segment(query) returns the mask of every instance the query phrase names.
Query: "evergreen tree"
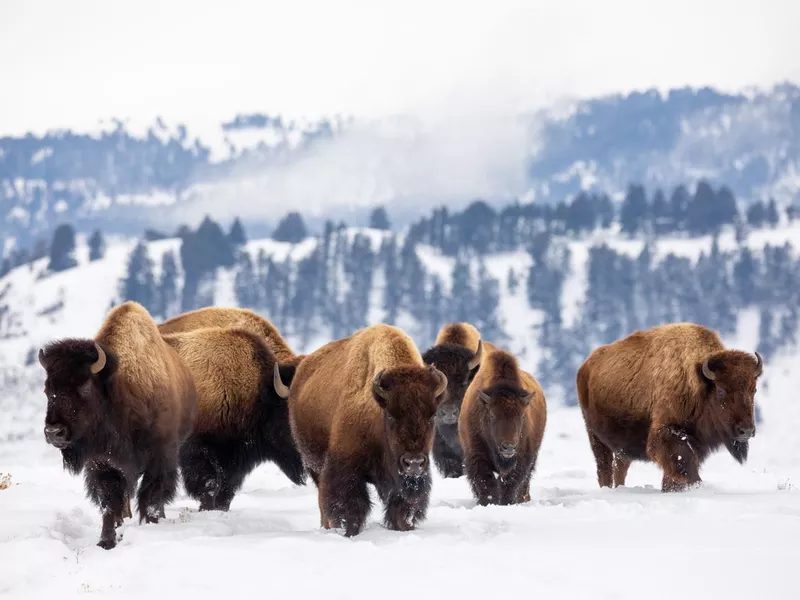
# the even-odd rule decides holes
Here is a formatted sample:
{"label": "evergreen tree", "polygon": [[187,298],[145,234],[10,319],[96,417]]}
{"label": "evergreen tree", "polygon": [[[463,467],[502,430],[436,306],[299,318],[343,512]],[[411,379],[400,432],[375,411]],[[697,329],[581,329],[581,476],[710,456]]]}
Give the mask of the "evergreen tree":
{"label": "evergreen tree", "polygon": [[509,268],[507,279],[507,289],[510,294],[516,294],[519,284],[518,276],[516,274],[513,268]]}
{"label": "evergreen tree", "polygon": [[50,249],[50,257],[48,269],[53,272],[59,272],[76,266],[77,262],[74,257],[74,253],[76,246],[74,228],[69,224],[62,224],[57,227],[54,233]]}
{"label": "evergreen tree", "polygon": [[155,281],[153,271],[153,263],[151,259],[145,242],[139,241],[129,256],[127,263],[126,275],[120,286],[119,293],[122,302],[127,301],[134,301],[139,303],[152,313],[157,313],[156,304],[157,297]]}
{"label": "evergreen tree", "polygon": [[686,231],[687,217],[688,207],[691,199],[687,188],[683,185],[679,185],[674,189],[670,199],[670,212],[672,216],[672,221],[676,231]]}
{"label": "evergreen tree", "polygon": [[105,241],[101,231],[98,229],[93,232],[88,241],[89,249],[89,260],[94,261],[102,259],[105,255],[106,247]]}
{"label": "evergreen tree", "polygon": [[450,308],[449,312],[452,320],[458,322],[471,320],[476,312],[477,299],[473,285],[469,261],[461,254],[457,259],[452,272],[452,285],[449,304]]}
{"label": "evergreen tree", "polygon": [[234,291],[238,305],[242,307],[254,309],[258,307],[258,288],[256,280],[256,275],[253,263],[249,252],[241,252],[237,259],[237,268],[234,280]]}
{"label": "evergreen tree", "polygon": [[653,196],[652,213],[652,230],[655,235],[662,235],[674,230],[674,222],[670,207],[662,190],[658,189]]}
{"label": "evergreen tree", "polygon": [[167,251],[162,255],[161,266],[161,273],[158,285],[157,298],[158,296],[158,307],[156,313],[164,319],[168,319],[175,315],[179,311],[178,300],[178,268],[175,253],[172,251]]}
{"label": "evergreen tree", "polygon": [[628,186],[628,189],[620,210],[620,222],[622,231],[632,236],[643,230],[649,217],[649,209],[646,194],[643,186],[633,184]]}
{"label": "evergreen tree", "polygon": [[747,221],[750,226],[757,229],[762,227],[767,217],[767,211],[765,205],[760,201],[755,201],[747,208],[746,215]]}
{"label": "evergreen tree", "polygon": [[385,230],[390,230],[390,223],[387,212],[384,207],[377,207],[372,212],[369,219],[369,227],[374,229]]}
{"label": "evergreen tree", "polygon": [[768,204],[766,211],[766,221],[769,223],[770,227],[775,228],[779,223],[780,219],[776,204],[774,198],[771,198]]}
{"label": "evergreen tree", "polygon": [[280,241],[291,243],[298,243],[304,240],[308,235],[305,224],[300,214],[296,212],[290,212],[281,220],[272,235],[273,239]]}
{"label": "evergreen tree", "polygon": [[599,220],[600,227],[604,229],[609,229],[613,224],[615,216],[614,206],[608,195],[604,194],[600,196],[598,203],[598,207],[597,211]]}
{"label": "evergreen tree", "polygon": [[35,244],[31,253],[30,258],[31,262],[39,260],[43,258],[47,257],[49,250],[48,244],[46,240],[42,239],[38,239]]}
{"label": "evergreen tree", "polygon": [[745,247],[740,250],[738,261],[735,264],[733,270],[733,282],[735,290],[742,306],[748,306],[753,304],[757,298],[757,290],[756,283],[759,279],[759,267],[757,259],[755,258],[749,248]]}
{"label": "evergreen tree", "polygon": [[481,336],[499,343],[505,341],[507,337],[501,326],[498,314],[500,295],[499,284],[496,279],[490,277],[483,260],[478,264],[477,281],[477,299],[473,321],[480,332]]}
{"label": "evergreen tree", "polygon": [[773,314],[772,310],[765,308],[760,311],[759,330],[759,342],[757,350],[764,360],[768,360],[772,357],[775,350],[775,343],[773,337]]}
{"label": "evergreen tree", "polygon": [[234,219],[228,235],[228,240],[233,247],[239,247],[244,246],[247,242],[245,231],[239,218],[238,217]]}

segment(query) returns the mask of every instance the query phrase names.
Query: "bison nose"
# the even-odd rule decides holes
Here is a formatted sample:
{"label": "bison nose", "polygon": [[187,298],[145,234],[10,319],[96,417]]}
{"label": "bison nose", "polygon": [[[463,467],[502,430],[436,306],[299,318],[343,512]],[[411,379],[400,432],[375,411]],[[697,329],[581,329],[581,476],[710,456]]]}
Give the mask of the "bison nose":
{"label": "bison nose", "polygon": [[741,440],[746,440],[754,437],[755,433],[755,427],[743,427],[739,426],[737,429],[737,437]]}
{"label": "bison nose", "polygon": [[501,455],[505,458],[509,458],[513,457],[516,453],[517,449],[516,445],[505,442],[500,444],[499,450]]}
{"label": "bison nose", "polygon": [[67,434],[67,428],[62,425],[46,425],[44,431],[47,442],[53,445],[58,446],[62,445],[66,442]]}
{"label": "bison nose", "polygon": [[418,476],[423,474],[427,461],[427,457],[422,454],[410,454],[406,453],[401,458],[401,466],[404,474],[410,476]]}

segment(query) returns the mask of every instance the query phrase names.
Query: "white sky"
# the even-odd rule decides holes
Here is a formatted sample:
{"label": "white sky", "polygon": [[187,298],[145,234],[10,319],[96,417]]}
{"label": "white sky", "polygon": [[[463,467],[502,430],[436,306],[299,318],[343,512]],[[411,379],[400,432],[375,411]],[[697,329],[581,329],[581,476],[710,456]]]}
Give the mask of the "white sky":
{"label": "white sky", "polygon": [[655,86],[662,89],[683,85],[712,85],[726,89],[800,79],[800,0],[578,0],[457,2],[448,0],[352,1],[287,0],[283,2],[110,0],[1,0],[0,5],[0,134],[57,127],[86,127],[99,118],[115,116],[150,120],[157,116],[186,121],[228,118],[238,112],[261,111],[293,117],[338,113],[373,116],[405,111],[438,112],[517,109],[562,95],[587,95]]}

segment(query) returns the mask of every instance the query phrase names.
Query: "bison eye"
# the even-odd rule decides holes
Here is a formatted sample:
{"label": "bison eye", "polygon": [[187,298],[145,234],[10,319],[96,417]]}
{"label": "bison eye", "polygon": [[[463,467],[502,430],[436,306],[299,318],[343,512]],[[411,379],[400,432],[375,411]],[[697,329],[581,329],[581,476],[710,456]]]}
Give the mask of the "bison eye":
{"label": "bison eye", "polygon": [[715,390],[716,397],[719,401],[725,398],[725,391],[719,387],[717,386]]}

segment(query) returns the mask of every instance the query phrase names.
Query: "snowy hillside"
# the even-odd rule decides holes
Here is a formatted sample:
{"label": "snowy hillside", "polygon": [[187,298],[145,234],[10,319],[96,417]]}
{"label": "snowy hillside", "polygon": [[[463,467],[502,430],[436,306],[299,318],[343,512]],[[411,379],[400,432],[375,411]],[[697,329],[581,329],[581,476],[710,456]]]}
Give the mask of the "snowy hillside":
{"label": "snowy hillside", "polygon": [[710,90],[675,89],[664,97],[654,91],[575,102],[565,114],[561,108],[499,118],[479,117],[427,122],[412,116],[365,122],[337,117],[317,122],[290,122],[263,114],[241,115],[225,123],[136,123],[124,120],[100,123],[93,131],[38,132],[24,137],[0,137],[0,220],[9,234],[27,241],[64,220],[100,224],[128,234],[156,225],[171,229],[224,207],[251,222],[273,224],[288,206],[302,205],[309,218],[337,214],[346,219],[362,219],[366,210],[379,204],[397,204],[396,218],[410,218],[422,207],[440,203],[456,209],[479,197],[495,204],[513,198],[558,201],[581,190],[601,191],[617,197],[631,181],[666,188],[681,183],[690,185],[703,178],[715,184],[724,183],[744,202],[772,197],[784,204],[796,200],[800,176],[800,89],[790,84],[748,94],[729,95]]}
{"label": "snowy hillside", "polygon": [[[765,377],[757,398],[764,416],[744,467],[723,452],[712,457],[703,468],[704,487],[682,494],[662,495],[659,471],[651,465],[633,464],[626,488],[600,490],[595,482],[594,463],[579,411],[564,407],[548,387],[548,423],[529,504],[511,507],[477,507],[465,480],[443,480],[435,473],[429,519],[414,533],[387,532],[380,524],[380,509],[374,508],[363,535],[353,539],[320,529],[315,488],[293,486],[273,465],[262,465],[248,478],[228,513],[198,512],[196,503],[181,493],[158,525],[123,524],[121,542],[111,553],[96,547],[101,515],[85,498],[82,480],[62,471],[58,452],[45,444],[41,432],[45,404],[35,349],[57,336],[93,336],[113,301],[137,240],[109,239],[104,259],[90,261],[85,239],[80,238],[76,252],[78,266],[56,274],[46,272],[47,258],[16,269],[0,280],[0,478],[8,473],[7,487],[0,494],[0,562],[3,566],[0,591],[12,598],[71,597],[98,594],[115,598],[164,597],[187,593],[197,599],[267,592],[277,597],[388,598],[455,596],[473,598],[524,593],[552,598],[721,598],[794,597],[794,567],[800,548],[800,442],[796,433],[800,408],[793,395],[800,383],[795,351],[779,352],[765,363]],[[523,250],[488,254],[481,260],[498,285],[498,314],[510,348],[533,373],[542,355],[536,328],[547,315],[530,307],[525,290],[531,255]],[[588,267],[592,248],[602,241],[635,259],[645,243],[625,238],[612,229],[568,240],[570,263],[560,309],[567,327],[581,320],[581,299],[589,292]],[[310,238],[297,244],[255,238],[244,246],[252,261],[300,262],[319,252],[321,240]],[[457,260],[431,245],[419,244],[413,249],[428,275],[436,275],[447,292],[452,288]],[[696,262],[713,247],[708,238],[659,238],[655,260],[674,254]],[[776,229],[752,231],[744,244],[755,252],[800,239],[800,224],[784,224]],[[752,351],[760,341],[758,311],[746,310],[739,315],[735,334],[724,337],[730,345]],[[235,305],[242,258],[235,268],[219,270],[213,295],[214,305]],[[368,322],[384,319],[385,276],[378,270],[370,287]],[[163,255],[180,251],[181,239],[168,239],[146,244],[157,280]],[[362,238],[376,253],[391,235],[378,230],[345,230],[342,238],[353,244]],[[309,352],[332,337],[318,328],[304,344],[302,331],[286,331],[296,351]],[[403,309],[397,322],[414,333],[420,325]],[[717,240],[722,251],[739,246],[730,230]],[[510,269],[522,280],[509,287]],[[347,298],[347,277],[341,273],[342,293]]]}

